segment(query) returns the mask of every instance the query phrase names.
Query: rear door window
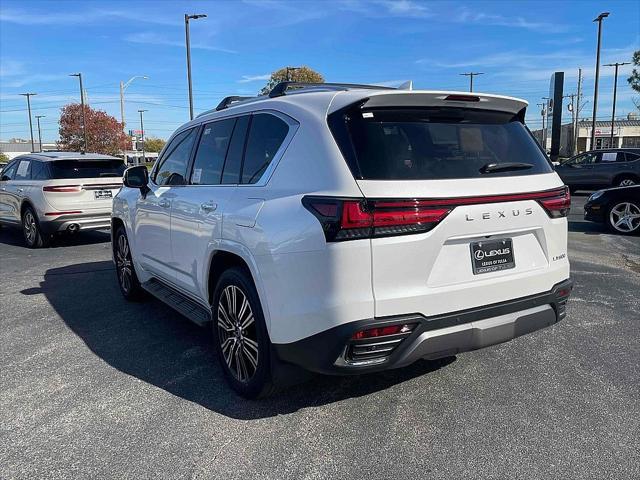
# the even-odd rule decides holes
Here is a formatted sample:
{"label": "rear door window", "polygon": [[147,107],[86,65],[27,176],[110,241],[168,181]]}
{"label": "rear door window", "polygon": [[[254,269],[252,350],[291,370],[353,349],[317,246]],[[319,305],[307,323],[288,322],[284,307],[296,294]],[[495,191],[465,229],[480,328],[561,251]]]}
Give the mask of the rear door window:
{"label": "rear door window", "polygon": [[274,115],[263,113],[253,115],[251,122],[247,143],[242,170],[242,184],[252,184],[258,182],[280,148],[289,130],[287,123]]}
{"label": "rear door window", "polygon": [[126,167],[123,161],[118,159],[110,160],[85,160],[80,159],[76,160],[57,160],[50,163],[50,171],[52,179],[74,179],[91,178],[114,177],[121,177]]}
{"label": "rear door window", "polygon": [[47,166],[44,162],[32,160],[31,169],[31,176],[32,180],[45,180],[49,178]]}
{"label": "rear door window", "polygon": [[548,161],[525,126],[511,114],[506,113],[465,109],[437,108],[384,110],[362,110],[358,108],[347,112],[337,112],[341,117],[330,116],[329,125],[356,178],[376,180],[417,180],[450,179],[526,175],[548,173],[553,171]]}
{"label": "rear door window", "polygon": [[231,141],[228,150],[223,170],[222,180],[222,184],[238,184],[239,180],[246,137],[247,128],[249,123],[250,116],[246,115],[237,118]]}
{"label": "rear door window", "polygon": [[207,124],[204,126],[195,158],[193,169],[191,176],[191,183],[195,185],[215,185],[220,184],[225,159],[236,119],[232,118]]}

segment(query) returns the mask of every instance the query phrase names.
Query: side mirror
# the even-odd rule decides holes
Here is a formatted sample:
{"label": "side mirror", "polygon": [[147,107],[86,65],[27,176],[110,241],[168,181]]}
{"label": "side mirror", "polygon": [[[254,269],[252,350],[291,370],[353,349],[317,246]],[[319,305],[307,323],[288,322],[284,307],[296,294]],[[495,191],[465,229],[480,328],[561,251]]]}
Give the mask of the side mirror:
{"label": "side mirror", "polygon": [[137,188],[141,190],[144,195],[148,190],[148,183],[149,179],[147,167],[143,165],[131,167],[125,170],[123,177],[123,185],[130,188]]}

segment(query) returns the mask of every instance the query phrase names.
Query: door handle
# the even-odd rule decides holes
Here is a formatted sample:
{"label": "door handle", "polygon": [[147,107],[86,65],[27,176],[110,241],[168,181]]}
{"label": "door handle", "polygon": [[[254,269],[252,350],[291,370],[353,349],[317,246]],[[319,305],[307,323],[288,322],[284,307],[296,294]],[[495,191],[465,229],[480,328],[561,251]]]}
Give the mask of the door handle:
{"label": "door handle", "polygon": [[217,208],[217,204],[213,202],[208,202],[206,203],[202,203],[200,206],[201,210],[206,213],[210,213],[216,210]]}
{"label": "door handle", "polygon": [[161,199],[158,203],[159,206],[163,208],[168,208],[170,207],[170,203],[169,201],[165,199]]}

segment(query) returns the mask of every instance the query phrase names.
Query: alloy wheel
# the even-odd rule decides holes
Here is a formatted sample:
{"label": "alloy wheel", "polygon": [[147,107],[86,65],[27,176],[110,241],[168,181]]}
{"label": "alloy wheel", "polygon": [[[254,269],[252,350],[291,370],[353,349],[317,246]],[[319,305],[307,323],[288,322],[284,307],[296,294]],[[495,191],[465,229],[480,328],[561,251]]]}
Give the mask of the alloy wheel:
{"label": "alloy wheel", "polygon": [[619,184],[619,186],[623,187],[626,186],[631,186],[635,185],[636,182],[632,179],[626,178],[628,179],[623,179]]}
{"label": "alloy wheel", "polygon": [[118,238],[118,246],[116,252],[116,267],[120,284],[125,293],[129,293],[132,286],[132,264],[130,255],[130,251],[127,239],[125,235],[120,235]]}
{"label": "alloy wheel", "polygon": [[218,337],[223,357],[227,366],[233,375],[238,381],[246,383],[254,376],[258,367],[259,353],[256,327],[254,315],[247,297],[240,287],[233,285],[228,285],[221,293],[218,303],[217,320]]}
{"label": "alloy wheel", "polygon": [[35,243],[37,235],[37,225],[33,213],[29,210],[27,210],[24,216],[23,222],[24,234],[26,240],[29,245],[33,245]]}
{"label": "alloy wheel", "polygon": [[613,227],[616,230],[623,233],[630,233],[636,231],[640,226],[640,206],[630,202],[623,202],[616,205],[611,209],[609,217],[610,223]]}

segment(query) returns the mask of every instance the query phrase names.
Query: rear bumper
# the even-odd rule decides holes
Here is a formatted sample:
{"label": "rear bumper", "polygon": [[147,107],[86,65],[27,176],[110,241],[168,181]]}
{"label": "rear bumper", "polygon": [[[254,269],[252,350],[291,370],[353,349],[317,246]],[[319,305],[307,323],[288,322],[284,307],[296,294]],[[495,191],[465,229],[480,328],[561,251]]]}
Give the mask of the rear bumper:
{"label": "rear bumper", "polygon": [[111,224],[111,214],[109,211],[99,213],[62,215],[51,218],[40,219],[40,226],[43,232],[49,234],[65,231],[72,229],[79,230],[92,230],[109,229]]}
{"label": "rear bumper", "polygon": [[[544,328],[565,318],[565,305],[573,285],[572,279],[566,279],[547,292],[496,304],[433,317],[425,317],[418,314],[362,320],[345,324],[292,343],[274,345],[275,352],[282,361],[291,363],[312,371],[327,374],[354,374],[391,369],[406,366],[421,358],[436,359],[508,341],[519,336]],[[416,327],[398,342],[398,336],[364,340],[352,341],[353,334],[361,330],[397,324],[412,324]],[[354,345],[371,349],[371,356],[366,354],[356,359],[351,355]],[[390,344],[393,349],[385,356],[376,356],[376,350],[388,350]]]}

